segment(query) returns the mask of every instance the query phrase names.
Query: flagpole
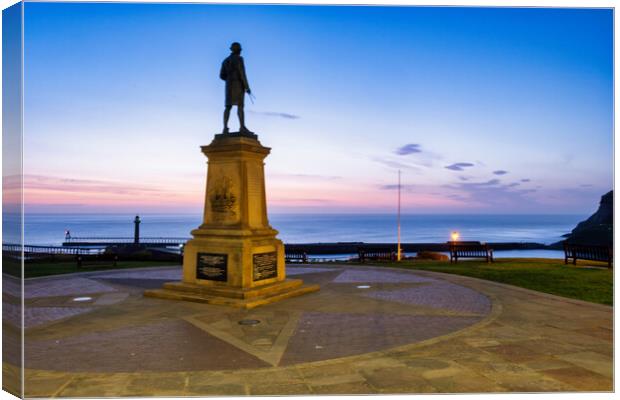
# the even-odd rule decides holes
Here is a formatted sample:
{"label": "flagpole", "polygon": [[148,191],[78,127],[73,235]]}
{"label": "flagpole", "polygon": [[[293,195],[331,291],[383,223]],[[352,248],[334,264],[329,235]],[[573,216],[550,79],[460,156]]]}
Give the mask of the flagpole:
{"label": "flagpole", "polygon": [[398,205],[397,228],[397,261],[401,261],[401,172],[402,171],[398,170]]}

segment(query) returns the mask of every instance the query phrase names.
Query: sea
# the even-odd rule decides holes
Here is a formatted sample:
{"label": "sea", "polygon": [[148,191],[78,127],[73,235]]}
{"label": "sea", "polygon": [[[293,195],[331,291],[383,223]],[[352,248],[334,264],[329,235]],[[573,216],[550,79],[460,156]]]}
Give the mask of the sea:
{"label": "sea", "polygon": [[[503,242],[532,242],[549,244],[562,240],[562,235],[571,231],[577,223],[587,218],[587,215],[562,214],[548,215],[521,215],[419,214],[401,215],[401,243],[438,243],[450,240],[450,234],[457,230],[462,241]],[[348,242],[393,243],[397,242],[397,216],[392,214],[274,214],[269,215],[270,224],[281,233],[277,236],[287,244]],[[59,246],[64,240],[66,230],[74,237],[133,237],[135,214],[26,214],[24,228],[25,244]],[[166,237],[189,238],[189,232],[200,225],[202,214],[141,214],[140,237]],[[562,251],[546,250],[517,250],[513,251],[496,252],[498,257],[563,257]],[[11,241],[6,236],[2,242]]]}

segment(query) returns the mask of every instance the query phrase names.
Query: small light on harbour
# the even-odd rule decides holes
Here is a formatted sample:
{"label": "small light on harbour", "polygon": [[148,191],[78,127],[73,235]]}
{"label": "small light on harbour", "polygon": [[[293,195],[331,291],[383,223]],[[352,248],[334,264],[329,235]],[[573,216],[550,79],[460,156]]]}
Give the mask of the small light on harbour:
{"label": "small light on harbour", "polygon": [[368,285],[358,285],[357,288],[360,289],[367,289],[371,287]]}
{"label": "small light on harbour", "polygon": [[454,230],[451,234],[451,237],[452,241],[456,241],[458,240],[460,236],[459,232],[455,231]]}
{"label": "small light on harbour", "polygon": [[92,297],[77,297],[72,300],[76,302],[81,302],[88,301],[92,300]]}

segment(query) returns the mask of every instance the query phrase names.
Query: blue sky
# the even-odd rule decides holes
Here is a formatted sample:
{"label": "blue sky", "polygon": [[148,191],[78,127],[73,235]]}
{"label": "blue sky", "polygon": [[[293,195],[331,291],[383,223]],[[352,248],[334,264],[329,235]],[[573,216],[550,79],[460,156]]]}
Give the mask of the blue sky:
{"label": "blue sky", "polygon": [[274,148],[266,165],[269,210],[279,212],[393,212],[397,169],[402,169],[404,212],[418,213],[587,213],[595,210],[600,196],[612,188],[613,164],[613,13],[607,9],[560,9],[289,6],[27,3],[25,9],[25,145],[26,202],[33,211],[192,211],[200,211],[204,194],[205,159],[198,149],[220,131],[224,84],[218,78],[219,67],[232,41],[242,42],[250,86],[256,96],[256,104],[247,103],[247,123],[264,145]]}
{"label": "blue sky", "polygon": [[22,129],[20,112],[22,103],[21,92],[22,73],[21,56],[22,43],[21,36],[22,13],[20,3],[3,10],[2,18],[2,35],[3,39],[2,54],[3,61],[2,66],[3,83],[2,88],[2,159],[3,183],[2,193],[3,201],[3,232],[6,237],[18,238],[12,242],[17,243],[21,235],[21,225],[7,215],[21,213],[21,203],[22,197],[21,184],[21,134]]}

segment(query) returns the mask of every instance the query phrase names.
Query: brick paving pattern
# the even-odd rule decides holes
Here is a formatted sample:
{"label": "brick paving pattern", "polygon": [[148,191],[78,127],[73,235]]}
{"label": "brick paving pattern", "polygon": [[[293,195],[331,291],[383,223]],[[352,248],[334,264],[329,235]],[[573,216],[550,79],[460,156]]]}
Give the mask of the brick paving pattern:
{"label": "brick paving pattern", "polygon": [[307,274],[313,273],[332,272],[340,270],[336,268],[329,268],[307,267],[287,267],[286,272],[286,276],[291,276]]}
{"label": "brick paving pattern", "polygon": [[457,330],[478,322],[481,318],[471,317],[460,317],[422,316],[380,314],[375,311],[364,314],[330,313],[309,312],[304,313],[298,324],[297,329],[282,360],[282,366],[302,362],[315,361],[366,353],[405,344],[417,342]]}
{"label": "brick paving pattern", "polygon": [[421,305],[433,308],[445,309],[461,313],[487,314],[491,308],[491,303],[488,297],[468,288],[448,283],[432,283],[432,284],[390,291],[372,291],[365,294],[366,296],[383,300],[394,301],[409,304]]}
{"label": "brick paving pattern", "polygon": [[[179,274],[180,267],[99,273],[89,273],[27,281],[25,355],[26,396],[55,397],[234,395],[446,393],[488,392],[609,391],[613,389],[613,308],[577,301],[482,280],[428,272],[396,270],[383,267],[337,265],[333,267],[292,267],[288,270],[320,285],[322,291],[251,310],[236,310],[221,306],[143,298],[141,288],[170,280]],[[19,316],[18,298],[5,291],[5,316]],[[19,331],[5,323],[3,343],[19,343]],[[15,357],[8,357],[3,366],[4,376],[18,376]],[[239,327],[239,319],[258,318],[263,325]],[[94,297],[90,303],[74,303],[70,299],[85,295]],[[356,284],[369,283],[370,289],[356,289]],[[15,391],[8,379],[4,388]]]}
{"label": "brick paving pattern", "polygon": [[338,276],[333,282],[338,283],[419,283],[432,282],[435,280],[422,277],[409,273],[400,273],[381,271],[366,271],[349,269]]}
{"label": "brick paving pattern", "polygon": [[210,335],[181,320],[167,320],[140,326],[131,326],[111,331],[91,332],[65,338],[38,341],[26,346],[26,368],[70,371],[113,372],[162,371],[182,371],[196,369],[225,369],[254,368],[268,366],[264,362]]}

